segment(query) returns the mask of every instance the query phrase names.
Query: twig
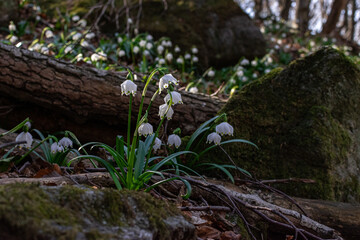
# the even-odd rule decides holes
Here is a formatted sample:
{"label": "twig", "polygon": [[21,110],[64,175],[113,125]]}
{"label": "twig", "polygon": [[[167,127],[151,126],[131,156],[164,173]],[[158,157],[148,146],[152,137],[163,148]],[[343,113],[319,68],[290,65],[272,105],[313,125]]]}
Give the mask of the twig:
{"label": "twig", "polygon": [[265,184],[278,183],[284,183],[293,182],[310,183],[316,183],[316,181],[312,179],[293,178],[290,178],[286,179],[280,179],[266,180],[262,180],[259,182]]}
{"label": "twig", "polygon": [[212,211],[220,211],[229,212],[232,210],[228,207],[222,206],[207,206],[195,207],[191,207],[187,206],[185,207],[180,207],[179,209],[182,211]]}

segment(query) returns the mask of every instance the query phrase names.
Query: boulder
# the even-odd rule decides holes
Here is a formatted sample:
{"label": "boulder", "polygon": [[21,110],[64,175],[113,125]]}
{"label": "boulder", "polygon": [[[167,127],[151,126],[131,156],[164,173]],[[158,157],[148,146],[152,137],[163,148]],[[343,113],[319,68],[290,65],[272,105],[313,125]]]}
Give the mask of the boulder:
{"label": "boulder", "polygon": [[12,184],[0,186],[0,239],[88,239],[127,239],[131,240],[140,239],[195,239],[195,227],[187,221],[175,206],[156,199],[144,192],[120,191],[111,189],[97,190],[91,188],[70,186],[58,187],[44,187],[28,184]]}
{"label": "boulder", "polygon": [[[360,202],[360,194],[360,72],[358,67],[342,53],[332,48],[324,48],[304,58],[294,61],[284,69],[276,69],[259,79],[242,88],[238,94],[229,100],[220,112],[226,112],[230,123],[235,127],[235,138],[243,138],[256,143],[260,150],[255,150],[250,145],[238,144],[225,145],[227,150],[238,165],[253,173],[256,177],[264,179],[281,179],[293,177],[312,179],[316,180],[316,184],[294,183],[283,184],[276,186],[290,194],[303,197],[350,202]],[[213,159],[218,155],[212,152],[211,158],[218,162],[224,159]]]}
{"label": "boulder", "polygon": [[206,1],[200,0],[192,0],[186,1],[166,0],[168,9],[164,10],[163,0],[145,0],[143,3],[143,14],[140,24],[140,30],[149,32],[156,37],[168,36],[183,49],[189,49],[193,46],[197,46],[201,62],[205,67],[210,66],[220,67],[227,66],[237,63],[240,57],[244,56],[251,59],[265,55],[266,47],[266,43],[260,31],[255,25],[244,11],[232,0],[221,0],[223,1],[211,0]]}

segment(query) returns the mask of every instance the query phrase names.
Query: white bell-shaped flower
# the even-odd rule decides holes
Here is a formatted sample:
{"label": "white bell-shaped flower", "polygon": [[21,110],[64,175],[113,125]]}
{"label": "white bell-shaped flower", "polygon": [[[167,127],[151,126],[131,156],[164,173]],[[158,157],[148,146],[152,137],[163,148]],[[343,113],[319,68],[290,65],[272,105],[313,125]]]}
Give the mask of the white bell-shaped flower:
{"label": "white bell-shaped flower", "polygon": [[177,58],[176,62],[179,64],[183,64],[184,62],[183,58],[179,57],[180,58]]}
{"label": "white bell-shaped flower", "polygon": [[210,134],[207,137],[207,143],[212,143],[212,142],[217,145],[219,145],[221,141],[221,137],[218,133],[214,132]]}
{"label": "white bell-shaped flower", "polygon": [[54,154],[54,153],[58,152],[62,152],[64,151],[64,147],[59,144],[56,142],[54,142],[51,146],[50,148],[52,153]]}
{"label": "white bell-shaped flower", "polygon": [[168,139],[168,145],[171,147],[173,144],[177,149],[181,144],[181,139],[178,135],[174,134],[173,134],[169,136]]}
{"label": "white bell-shaped flower", "polygon": [[8,27],[10,32],[12,32],[16,31],[16,26],[13,21],[10,21],[9,27]]}
{"label": "white bell-shaped flower", "polygon": [[152,49],[153,45],[152,43],[148,43],[147,42],[146,47],[148,50]]}
{"label": "white bell-shaped flower", "polygon": [[[183,103],[182,101],[181,94],[175,91],[173,91],[171,92],[172,100],[172,105],[178,104],[178,103],[182,104]],[[164,102],[167,103],[170,101],[170,94],[167,94],[164,99]]]}
{"label": "white bell-shaped flower", "polygon": [[67,148],[71,147],[72,149],[73,143],[68,137],[64,137],[60,140],[59,139],[58,145],[60,146],[64,146],[62,147]]}
{"label": "white bell-shaped flower", "polygon": [[137,86],[134,82],[130,80],[128,80],[124,81],[121,85],[121,91],[122,95],[126,95],[133,94],[131,95],[135,96],[137,90]]}
{"label": "white bell-shaped flower", "polygon": [[81,33],[77,33],[72,36],[72,40],[75,41],[79,40],[82,36],[82,34]]}
{"label": "white bell-shaped flower", "polygon": [[141,49],[137,46],[134,46],[133,51],[136,55],[140,50]]}
{"label": "white bell-shaped flower", "polygon": [[19,147],[23,147],[30,148],[32,144],[33,140],[33,139],[32,135],[28,132],[22,132],[16,137],[15,141],[18,142],[22,141],[26,141],[26,143],[20,144],[19,143]]}
{"label": "white bell-shaped flower", "polygon": [[160,139],[158,138],[156,138],[154,142],[153,149],[155,152],[159,149],[160,149],[162,143]]}
{"label": "white bell-shaped flower", "polygon": [[159,90],[160,92],[164,89],[168,88],[169,84],[173,83],[173,84],[177,85],[178,84],[178,80],[175,78],[170,74],[168,74],[164,75],[164,76],[160,78],[159,85]]}
{"label": "white bell-shaped flower", "polygon": [[157,51],[160,56],[163,52],[164,50],[164,47],[161,45],[160,45],[157,47]]}
{"label": "white bell-shaped flower", "polygon": [[126,52],[124,50],[120,50],[118,54],[120,58],[121,57],[122,57],[126,55]]}
{"label": "white bell-shaped flower", "polygon": [[199,60],[197,56],[193,56],[192,59],[193,62],[198,62]]}
{"label": "white bell-shaped flower", "polygon": [[145,40],[141,40],[139,43],[140,48],[141,47],[145,47],[146,43],[146,41]]}
{"label": "white bell-shaped flower", "polygon": [[188,53],[186,53],[184,57],[186,59],[191,59],[191,55]]}
{"label": "white bell-shaped flower", "polygon": [[166,103],[159,106],[159,115],[161,119],[166,115],[167,119],[169,120],[171,119],[173,114],[174,114],[174,110],[171,107],[168,109],[169,106]]}
{"label": "white bell-shaped flower", "polygon": [[45,37],[47,38],[51,38],[55,36],[54,35],[52,31],[51,30],[47,30],[45,33]]}
{"label": "white bell-shaped flower", "polygon": [[173,59],[173,54],[172,53],[168,53],[166,56],[166,58],[170,63]]}
{"label": "white bell-shaped flower", "polygon": [[144,135],[145,136],[154,134],[153,133],[153,126],[151,124],[147,123],[143,123],[143,125],[142,123],[138,129],[138,132],[140,136]]}
{"label": "white bell-shaped flower", "polygon": [[198,93],[198,88],[196,87],[191,87],[189,90],[189,92],[194,94]]}
{"label": "white bell-shaped flower", "polygon": [[215,71],[211,70],[206,74],[210,77],[214,77],[215,75]]}
{"label": "white bell-shaped flower", "polygon": [[221,136],[226,135],[233,135],[233,128],[230,124],[226,122],[224,122],[220,123],[220,124],[216,126],[216,133],[220,134]]}

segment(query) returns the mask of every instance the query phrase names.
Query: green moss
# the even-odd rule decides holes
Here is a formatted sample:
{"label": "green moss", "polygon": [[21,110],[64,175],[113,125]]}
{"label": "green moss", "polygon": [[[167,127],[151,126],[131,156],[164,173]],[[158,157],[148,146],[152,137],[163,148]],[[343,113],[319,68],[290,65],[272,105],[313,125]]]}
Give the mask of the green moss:
{"label": "green moss", "polygon": [[[12,232],[16,233],[19,238],[22,236],[32,236],[28,239],[36,239],[32,237],[49,239],[50,236],[59,239],[76,239],[79,233],[83,234],[88,239],[110,239],[121,233],[122,229],[135,226],[140,223],[144,225],[143,229],[153,233],[156,239],[171,239],[171,233],[164,221],[169,217],[181,214],[176,207],[154,198],[149,194],[143,192],[125,191],[119,191],[111,189],[97,190],[67,186],[63,187],[47,188],[39,187],[35,185],[21,184],[0,186],[0,229],[4,228],[3,232],[0,231],[0,239],[7,239],[8,229],[12,229]],[[114,232],[114,228],[120,232]]]}
{"label": "green moss", "polygon": [[[356,129],[360,120],[360,110],[358,106],[360,99],[360,71],[348,58],[341,53],[331,48],[325,48],[303,59],[296,60],[283,70],[277,69],[241,89],[238,95],[229,100],[220,113],[226,112],[230,123],[235,127],[235,137],[253,141],[261,149],[257,150],[250,146],[243,144],[232,144],[225,147],[237,164],[259,178],[266,179],[275,179],[295,177],[312,179],[317,180],[315,184],[294,183],[276,186],[288,193],[297,196],[333,200],[360,201],[359,181],[357,177],[358,171],[348,171],[349,168],[356,168],[360,161],[357,153],[360,151]],[[216,149],[203,158],[218,163],[223,163],[226,157],[218,158],[222,153]],[[349,167],[349,159],[354,159],[355,165]]]}

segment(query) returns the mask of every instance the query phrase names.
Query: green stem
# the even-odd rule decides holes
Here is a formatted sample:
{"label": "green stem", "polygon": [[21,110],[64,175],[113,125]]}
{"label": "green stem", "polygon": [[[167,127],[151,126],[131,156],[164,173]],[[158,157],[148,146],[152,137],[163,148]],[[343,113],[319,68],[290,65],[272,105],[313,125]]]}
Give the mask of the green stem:
{"label": "green stem", "polygon": [[18,160],[18,164],[19,163],[31,153],[37,148],[41,145],[46,141],[51,138],[55,139],[57,139],[52,136],[49,136],[47,137],[40,142],[38,144],[25,154]]}
{"label": "green stem", "polygon": [[132,100],[133,96],[134,95],[130,94],[129,106],[128,121],[127,138],[127,157],[129,160],[129,153],[130,143],[130,139],[131,123],[131,118],[132,104]]}

